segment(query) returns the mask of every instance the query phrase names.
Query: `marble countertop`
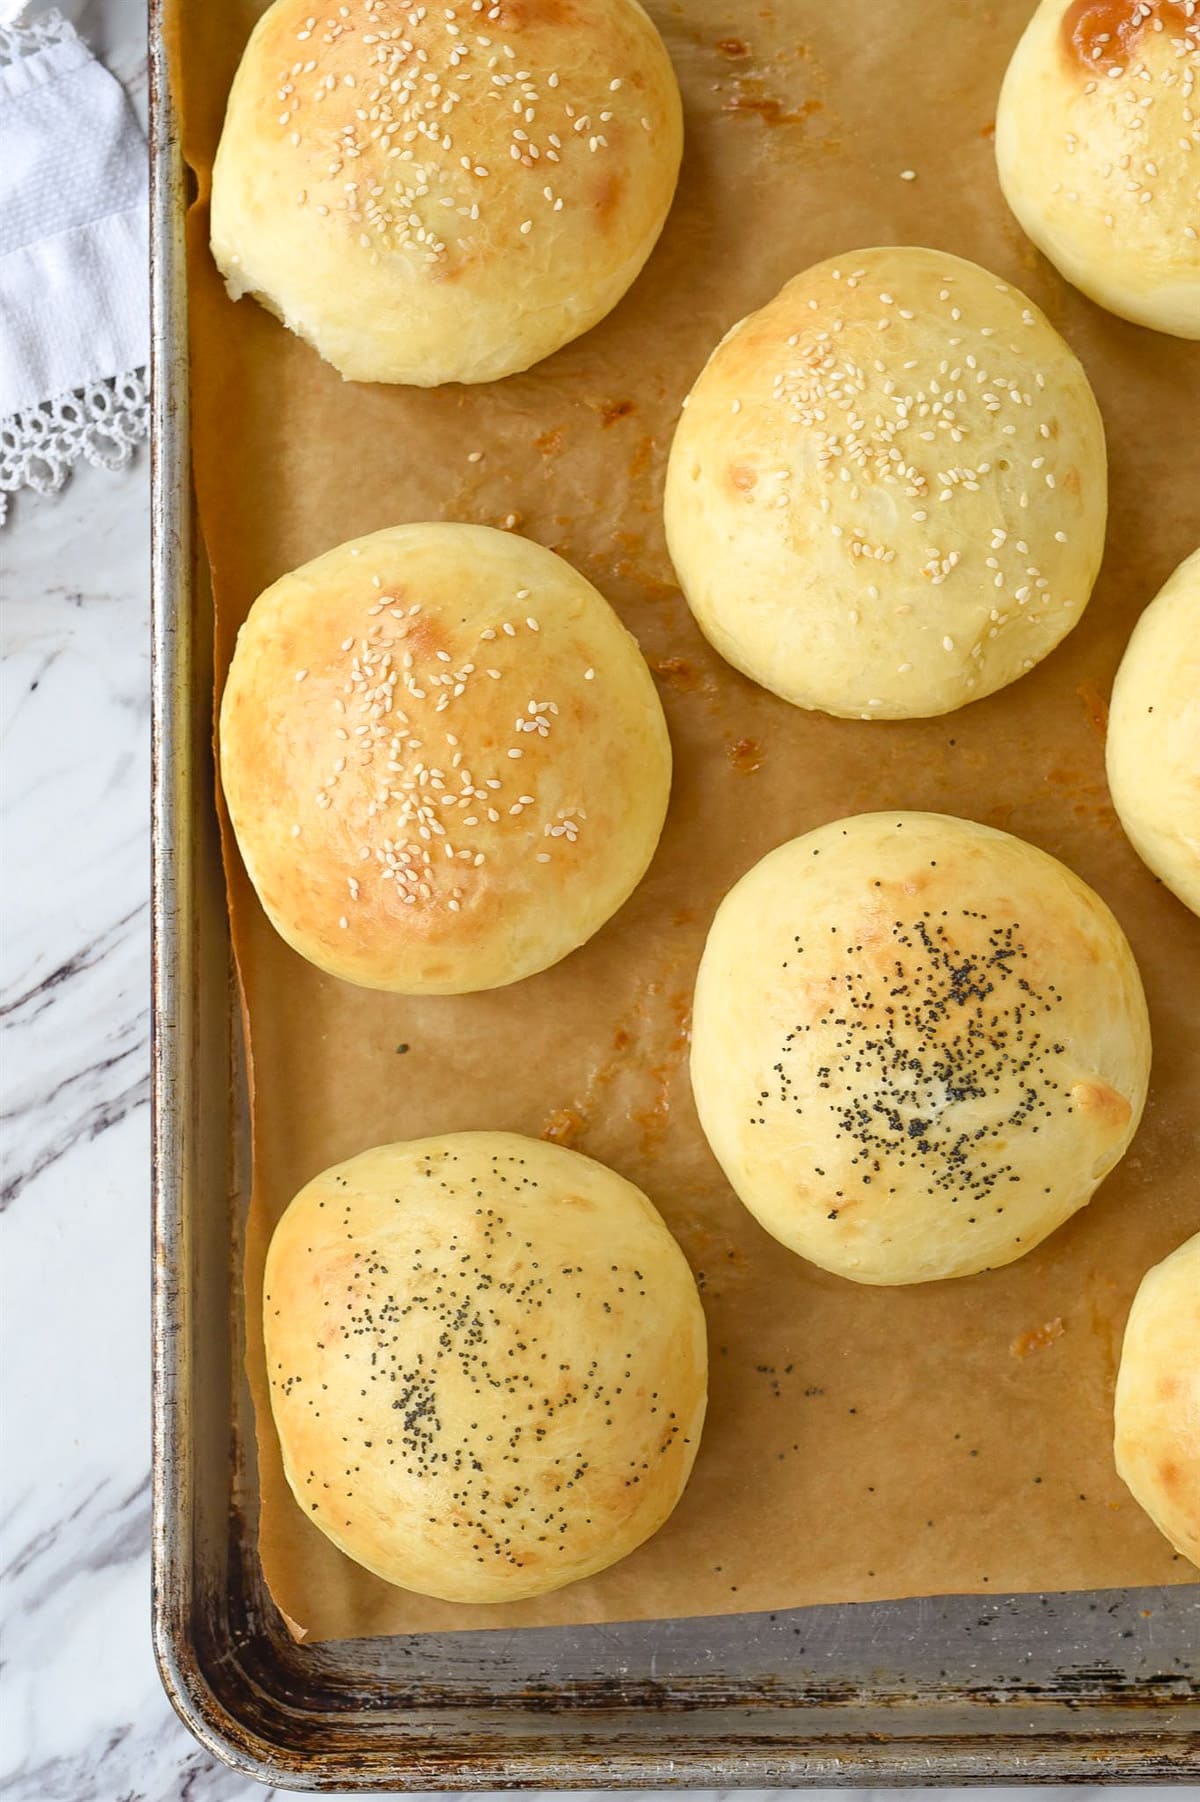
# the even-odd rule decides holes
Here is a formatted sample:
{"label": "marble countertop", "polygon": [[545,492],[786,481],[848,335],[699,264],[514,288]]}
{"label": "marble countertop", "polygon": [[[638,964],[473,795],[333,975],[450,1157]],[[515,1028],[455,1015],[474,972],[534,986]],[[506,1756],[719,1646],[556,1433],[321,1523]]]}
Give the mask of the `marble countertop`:
{"label": "marble countertop", "polygon": [[[211,1759],[175,1719],[157,1681],[149,1636],[149,1377],[148,860],[149,770],[148,459],[144,451],[119,475],[82,467],[59,496],[18,495],[0,541],[3,757],[0,808],[4,869],[0,1010],[6,1152],[0,1185],[5,1467],[0,1515],[0,1568],[7,1593],[0,1748],[0,1791],[12,1802],[226,1802],[270,1794]],[[68,0],[65,9],[145,111],[143,0]]]}

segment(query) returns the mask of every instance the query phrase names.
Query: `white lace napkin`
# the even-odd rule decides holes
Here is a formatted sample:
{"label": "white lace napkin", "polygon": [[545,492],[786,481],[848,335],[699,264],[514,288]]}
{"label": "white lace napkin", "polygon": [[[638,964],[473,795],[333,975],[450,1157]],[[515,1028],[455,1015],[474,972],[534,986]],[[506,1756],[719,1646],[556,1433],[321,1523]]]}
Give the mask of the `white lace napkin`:
{"label": "white lace napkin", "polygon": [[114,469],[127,462],[147,420],[148,300],[147,177],[145,140],[118,83],[102,68],[61,15],[52,11],[24,25],[0,24],[0,522],[10,494],[25,485],[44,492],[56,489],[79,457]]}

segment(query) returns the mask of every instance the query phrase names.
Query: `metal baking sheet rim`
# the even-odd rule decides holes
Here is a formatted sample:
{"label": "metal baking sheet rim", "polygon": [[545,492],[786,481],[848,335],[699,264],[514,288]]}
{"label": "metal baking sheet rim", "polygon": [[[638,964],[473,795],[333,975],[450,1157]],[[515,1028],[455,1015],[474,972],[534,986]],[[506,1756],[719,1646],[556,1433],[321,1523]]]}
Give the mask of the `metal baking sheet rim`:
{"label": "metal baking sheet rim", "polygon": [[[296,1648],[269,1602],[236,1585],[253,1563],[252,1531],[237,1496],[234,1412],[242,1374],[231,1343],[229,1303],[239,1284],[232,1146],[237,1130],[236,1022],[211,793],[211,634],[195,554],[188,432],[187,296],[184,239],[187,185],[169,91],[159,0],[151,0],[153,846],[153,1639],[163,1685],[178,1714],[205,1748],[242,1773],[283,1788],[348,1790],[860,1786],[1079,1781],[1200,1781],[1200,1695],[1193,1659],[1200,1642],[1200,1588],[1074,1596],[962,1597],[705,1621]],[[594,1668],[575,1678],[562,1667],[574,1652]],[[784,1668],[745,1666],[755,1650]],[[201,1458],[201,1434],[217,1456]]]}

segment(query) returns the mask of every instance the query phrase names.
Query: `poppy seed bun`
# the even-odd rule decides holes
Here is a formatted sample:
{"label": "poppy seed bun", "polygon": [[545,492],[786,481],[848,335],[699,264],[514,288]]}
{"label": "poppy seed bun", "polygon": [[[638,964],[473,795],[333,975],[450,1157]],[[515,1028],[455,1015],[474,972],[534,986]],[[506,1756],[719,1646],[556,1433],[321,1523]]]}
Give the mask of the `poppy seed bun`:
{"label": "poppy seed bun", "polygon": [[1115,1454],[1118,1473],[1155,1524],[1183,1556],[1200,1567],[1200,1233],[1147,1273],[1134,1299],[1126,1328],[1115,1394]]}
{"label": "poppy seed bun", "polygon": [[695,993],[691,1071],[701,1125],[734,1190],[766,1229],[796,1253],[837,1274],[870,1284],[901,1284],[966,1275],[1022,1257],[1084,1204],[1129,1146],[1144,1104],[1150,1061],[1149,1025],[1138,970],[1119,926],[1100,899],[1058,860],[1010,835],[970,821],[926,813],[874,813],[833,822],[774,850],[737,883],[716,914],[703,954]]}
{"label": "poppy seed bun", "polygon": [[1114,685],[1109,715],[1106,758],[1109,786],[1122,826],[1144,863],[1194,912],[1200,915],[1200,549],[1177,569],[1142,615],[1130,639]]}
{"label": "poppy seed bun", "polygon": [[598,592],[562,559],[528,540],[484,527],[413,523],[347,543],[278,580],[255,603],[239,634],[220,709],[220,753],[224,794],[246,868],[270,921],[293,948],[328,973],[365,986],[408,993],[459,993],[505,985],[550,966],[593,935],[633,891],[654,853],[669,797],[671,746],[654,682],[633,638]]}
{"label": "poppy seed bun", "polygon": [[732,330],[714,352],[687,399],[670,454],[664,514],[671,557],[699,626],[723,656],[755,681],[797,705],[855,718],[908,718],[942,714],[1009,684],[1045,656],[1076,623],[1086,605],[1102,556],[1107,503],[1104,428],[1084,371],[1063,340],[1021,293],[970,262],[925,248],[855,250],[811,268]]}
{"label": "poppy seed bun", "polygon": [[288,1481],[303,1512],[347,1555],[388,1581],[446,1601],[501,1602],[542,1594],[609,1567],[659,1530],[681,1496],[696,1454],[707,1400],[704,1316],[688,1263],[655,1209],[637,1188],[595,1161],[559,1146],[510,1134],[475,1132],[378,1147],[324,1172],[301,1190],[278,1223],[268,1252],[264,1288],[265,1345],[272,1406]]}
{"label": "poppy seed bun", "polygon": [[1001,90],[996,122],[996,151],[1001,187],[1021,227],[1067,279],[1107,310],[1142,325],[1186,338],[1200,338],[1200,9],[1195,0],[1042,0],[1015,50]]}
{"label": "poppy seed bun", "polygon": [[212,252],[234,298],[253,293],[349,380],[420,385],[488,381],[529,367],[602,319],[634,281],[663,227],[673,196],[683,145],[678,86],[662,40],[636,0],[462,0],[420,7],[403,0],[350,0],[312,12],[312,0],[274,0],[251,35],[233,85],[212,176]]}

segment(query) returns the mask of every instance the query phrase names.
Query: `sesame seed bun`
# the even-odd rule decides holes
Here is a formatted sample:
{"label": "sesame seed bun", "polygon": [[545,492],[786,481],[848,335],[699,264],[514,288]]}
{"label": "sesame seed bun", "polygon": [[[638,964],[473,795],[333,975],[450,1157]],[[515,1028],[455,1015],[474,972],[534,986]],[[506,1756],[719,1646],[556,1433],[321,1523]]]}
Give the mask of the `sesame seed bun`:
{"label": "sesame seed bun", "polygon": [[212,177],[212,252],[234,298],[253,293],[349,380],[431,385],[488,381],[526,368],[586,330],[610,311],[636,277],[662,229],[674,192],[683,142],[678,86],[662,40],[636,0],[459,0],[434,6],[398,0],[349,0],[311,10],[315,0],[274,0],[249,40],[233,86]]}
{"label": "sesame seed bun", "polygon": [[725,336],[694,386],[676,432],[667,473],[665,519],[671,557],[698,624],[719,652],[744,673],[796,705],[853,718],[907,718],[943,714],[1010,683],[1046,655],[1080,618],[1100,565],[1106,517],[1106,461],[1102,421],[1082,366],[1045,318],[1021,293],[968,261],[924,248],[854,250],[809,269]]}
{"label": "sesame seed bun", "polygon": [[239,634],[220,709],[220,762],[225,798],[246,868],[272,924],[295,950],[328,973],[368,987],[408,993],[461,993],[508,984],[552,965],[595,933],[631,893],[654,855],[670,786],[670,744],[654,682],[633,638],[594,587],[555,554],[518,536],[467,525],[413,523],[344,544],[275,582],[255,603]]}
{"label": "sesame seed bun", "polygon": [[1195,0],[1043,0],[1015,50],[1002,87],[996,121],[996,155],[1003,193],[1022,227],[1063,275],[1102,307],[1138,324],[1186,338],[1200,338],[1200,7]]}
{"label": "sesame seed bun", "polygon": [[349,1556],[392,1584],[450,1601],[496,1603],[543,1594],[615,1564],[658,1530],[677,1504],[696,1456],[707,1401],[704,1315],[688,1263],[657,1212],[637,1188],[604,1166],[562,1147],[509,1134],[478,1132],[379,1147],[324,1172],[299,1192],[275,1229],[265,1265],[264,1325],[271,1400],[289,1485],[306,1516]]}
{"label": "sesame seed bun", "polygon": [[1147,1273],[1134,1299],[1126,1328],[1115,1394],[1115,1454],[1118,1473],[1154,1523],[1184,1557],[1200,1567],[1200,1233]]}
{"label": "sesame seed bun", "polygon": [[1108,723],[1107,774],[1113,801],[1126,833],[1143,861],[1192,911],[1200,915],[1200,549],[1177,569],[1142,615],[1129,642],[1114,685]]}
{"label": "sesame seed bun", "polygon": [[1060,862],[1014,837],[963,819],[924,813],[877,813],[836,821],[776,849],[741,879],[718,909],[703,955],[695,995],[691,1073],[701,1124],[735,1191],[770,1234],[814,1264],[862,1283],[890,1285],[964,1276],[1023,1256],[1085,1204],[1133,1138],[1145,1100],[1150,1060],[1149,1024],[1140,979],[1127,940],[1101,900]]}

